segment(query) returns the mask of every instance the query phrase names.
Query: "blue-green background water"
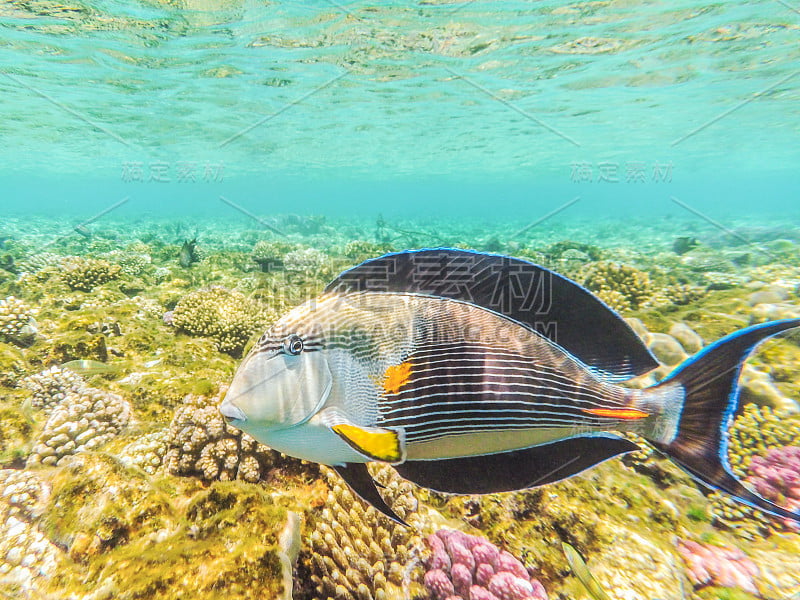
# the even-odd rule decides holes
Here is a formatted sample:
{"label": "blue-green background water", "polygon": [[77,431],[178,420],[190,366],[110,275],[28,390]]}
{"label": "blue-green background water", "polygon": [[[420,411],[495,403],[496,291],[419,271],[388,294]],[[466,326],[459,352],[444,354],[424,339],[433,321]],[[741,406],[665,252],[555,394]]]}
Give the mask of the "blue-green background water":
{"label": "blue-green background water", "polygon": [[219,200],[220,195],[258,214],[280,213],[373,214],[533,220],[579,197],[560,217],[694,216],[673,198],[716,220],[738,215],[797,220],[800,168],[800,13],[791,3],[619,2],[335,2],[326,0],[290,2],[190,0],[186,2],[7,2],[0,6],[0,95],[2,106],[0,161],[4,211],[13,215],[67,213],[86,218],[126,197],[118,215],[166,214],[229,215],[233,209]]}

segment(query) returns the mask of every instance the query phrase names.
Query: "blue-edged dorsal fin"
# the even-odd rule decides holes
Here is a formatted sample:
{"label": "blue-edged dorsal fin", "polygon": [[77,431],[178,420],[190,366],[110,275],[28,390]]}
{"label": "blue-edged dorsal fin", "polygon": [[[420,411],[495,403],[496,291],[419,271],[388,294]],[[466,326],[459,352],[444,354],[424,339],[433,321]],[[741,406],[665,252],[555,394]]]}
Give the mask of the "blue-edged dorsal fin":
{"label": "blue-edged dorsal fin", "polygon": [[336,293],[373,292],[415,293],[441,297],[471,303],[500,314],[536,331],[562,347],[603,379],[621,381],[647,372],[657,367],[658,363],[643,343],[623,319],[582,286],[546,268],[512,257],[456,249],[440,248],[393,253],[369,260],[341,274],[327,286],[326,291]]}
{"label": "blue-edged dorsal fin", "polygon": [[402,477],[419,485],[441,492],[459,494],[485,494],[526,489],[566,479],[615,456],[637,450],[638,446],[627,439],[611,434],[600,433],[573,437],[529,448],[494,454],[435,460],[407,461],[394,467]]}

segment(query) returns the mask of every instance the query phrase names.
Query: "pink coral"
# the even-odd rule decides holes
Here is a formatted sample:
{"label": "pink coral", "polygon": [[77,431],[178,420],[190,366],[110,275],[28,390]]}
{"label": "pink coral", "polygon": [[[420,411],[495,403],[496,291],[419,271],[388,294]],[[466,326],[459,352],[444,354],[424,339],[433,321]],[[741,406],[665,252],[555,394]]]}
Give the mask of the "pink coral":
{"label": "pink coral", "polygon": [[427,570],[424,581],[426,586],[436,600],[548,600],[542,583],[531,577],[521,562],[508,552],[502,551],[484,538],[449,529],[441,529],[426,539],[431,555],[426,564]]}
{"label": "pink coral", "polygon": [[[800,447],[792,446],[770,449],[765,456],[758,456],[753,458],[748,469],[750,474],[746,481],[762,496],[790,510],[800,510]],[[797,523],[786,519],[785,523],[789,528],[797,529]]]}
{"label": "pink coral", "polygon": [[689,576],[695,586],[714,585],[724,587],[739,588],[749,593],[758,594],[754,578],[759,576],[759,568],[740,549],[720,547],[707,544],[702,544],[688,540],[678,540],[678,550],[686,562],[689,570]]}

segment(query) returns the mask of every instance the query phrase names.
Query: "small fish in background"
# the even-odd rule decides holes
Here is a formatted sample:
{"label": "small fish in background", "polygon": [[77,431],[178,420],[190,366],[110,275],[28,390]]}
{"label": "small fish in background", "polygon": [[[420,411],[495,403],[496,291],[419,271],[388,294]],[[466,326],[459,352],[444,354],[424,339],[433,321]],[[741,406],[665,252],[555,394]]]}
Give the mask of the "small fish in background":
{"label": "small fish in background", "polygon": [[191,240],[185,240],[181,248],[179,255],[179,265],[184,268],[189,268],[191,265],[200,261],[200,257],[197,245],[197,239],[195,238]]}
{"label": "small fish in background", "polygon": [[682,255],[699,246],[699,242],[696,238],[687,236],[680,236],[673,241],[672,249],[675,254]]}
{"label": "small fish in background", "polygon": [[62,364],[61,367],[68,369],[80,375],[88,376],[89,375],[115,373],[119,370],[117,367],[98,361],[84,359],[80,359],[67,362]]}
{"label": "small fish in background", "polygon": [[483,494],[524,489],[562,480],[611,458],[639,449],[635,443],[611,432],[636,432],[703,484],[772,515],[800,521],[800,514],[788,511],[747,489],[730,470],[726,454],[729,421],[738,404],[738,378],[742,363],[760,341],[800,325],[799,318],[764,323],[728,335],[679,365],[668,377],[646,389],[625,388],[618,383],[654,370],[659,364],[625,321],[583,287],[545,268],[511,257],[451,249],[431,249],[391,254],[364,262],[335,278],[321,296],[290,311],[265,333],[240,365],[220,409],[227,421],[266,445],[294,457],[332,466],[359,496],[393,520],[402,523],[383,500],[365,465],[373,460],[391,464],[402,477],[424,487],[453,494]]}
{"label": "small fish in background", "polygon": [[588,568],[585,562],[575,548],[566,542],[562,542],[562,548],[573,573],[594,600],[611,600],[591,573]]}

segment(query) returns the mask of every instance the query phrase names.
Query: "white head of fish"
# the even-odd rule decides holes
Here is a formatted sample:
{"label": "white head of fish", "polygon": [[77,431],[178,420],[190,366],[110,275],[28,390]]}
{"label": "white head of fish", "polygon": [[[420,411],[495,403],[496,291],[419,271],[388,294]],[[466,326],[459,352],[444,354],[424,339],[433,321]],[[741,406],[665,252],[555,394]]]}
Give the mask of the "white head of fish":
{"label": "white head of fish", "polygon": [[[325,351],[302,351],[302,339],[291,335],[286,337],[280,350],[266,350],[257,346],[242,362],[219,409],[229,424],[240,429],[265,445],[289,455],[318,463],[332,465],[365,460],[340,439],[320,417],[320,413],[334,390],[334,380]],[[292,343],[300,339],[300,352],[292,353]]]}

